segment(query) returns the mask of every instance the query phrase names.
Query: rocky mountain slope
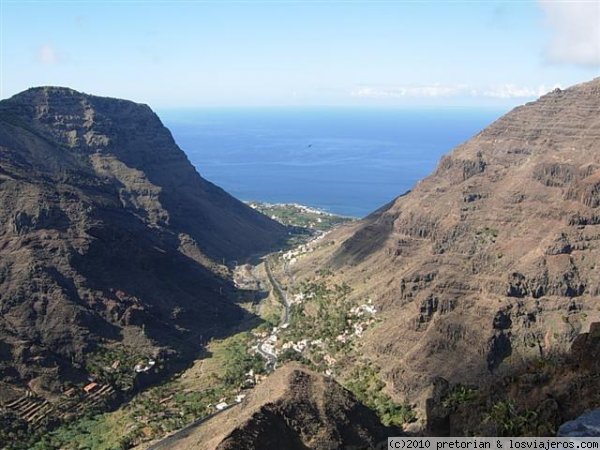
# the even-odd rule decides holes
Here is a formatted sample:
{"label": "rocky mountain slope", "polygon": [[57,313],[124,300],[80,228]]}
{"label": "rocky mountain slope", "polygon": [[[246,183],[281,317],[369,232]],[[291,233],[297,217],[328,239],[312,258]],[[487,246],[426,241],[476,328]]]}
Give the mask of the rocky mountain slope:
{"label": "rocky mountain slope", "polygon": [[600,319],[600,78],[563,90],[555,90],[536,101],[514,109],[442,159],[434,173],[416,185],[413,190],[385,206],[357,224],[330,234],[318,250],[297,264],[294,275],[306,278],[314,277],[315,269],[331,268],[337,280],[346,282],[354,288],[354,297],[372,298],[383,321],[365,335],[363,353],[380,367],[390,393],[398,400],[405,399],[423,406],[432,378],[440,375],[451,382],[478,383],[494,379],[524,360],[566,350],[577,334],[588,330],[590,322]]}
{"label": "rocky mountain slope", "polygon": [[593,436],[593,429],[587,429],[585,417],[573,423],[562,425],[576,418],[584,412],[596,409],[600,404],[600,322],[590,324],[590,331],[580,334],[575,338],[570,351],[541,358],[536,358],[516,367],[507,375],[479,388],[462,385],[451,385],[442,378],[436,378],[431,398],[427,402],[427,434],[446,436],[514,436],[518,435],[533,436],[553,436],[576,431],[584,424],[584,435]]}
{"label": "rocky mountain slope", "polygon": [[174,450],[195,448],[209,450],[245,449],[276,450],[284,448],[302,450],[311,449],[328,450],[353,448],[360,449],[372,449],[382,442],[387,445],[387,436],[402,436],[400,429],[384,427],[373,412],[361,404],[346,390],[334,381],[293,363],[279,369],[250,393],[242,403],[204,423],[183,439],[168,443],[168,448]]}
{"label": "rocky mountain slope", "polygon": [[86,363],[99,344],[106,347],[116,343],[131,351],[133,358],[141,356],[166,358],[170,355],[200,351],[202,340],[240,319],[242,310],[228,299],[235,290],[223,273],[222,263],[270,251],[287,238],[286,228],[255,211],[200,176],[148,106],[122,100],[92,96],[64,88],[33,88],[0,103],[0,398],[9,396],[12,386],[25,386],[39,393],[61,392],[63,380],[85,381]]}

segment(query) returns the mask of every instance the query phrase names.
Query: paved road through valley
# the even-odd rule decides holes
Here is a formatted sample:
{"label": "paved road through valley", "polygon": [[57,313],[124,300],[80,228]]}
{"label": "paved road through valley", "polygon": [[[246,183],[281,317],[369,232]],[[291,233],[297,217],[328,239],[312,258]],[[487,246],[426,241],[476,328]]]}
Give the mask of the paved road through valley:
{"label": "paved road through valley", "polygon": [[[234,403],[219,411],[217,411],[206,417],[197,420],[191,423],[180,430],[152,445],[146,450],[169,450],[175,442],[189,436],[193,430],[205,422],[224,412],[238,404]],[[282,302],[284,306],[284,310],[281,325],[288,322],[289,316],[289,303],[287,295],[273,275],[267,257],[264,263],[267,276],[275,294]],[[268,351],[268,347],[264,348],[265,344],[268,344],[268,337],[260,342],[257,348],[258,353],[266,360],[266,367],[269,372],[273,371],[277,361],[277,357],[275,353]]]}

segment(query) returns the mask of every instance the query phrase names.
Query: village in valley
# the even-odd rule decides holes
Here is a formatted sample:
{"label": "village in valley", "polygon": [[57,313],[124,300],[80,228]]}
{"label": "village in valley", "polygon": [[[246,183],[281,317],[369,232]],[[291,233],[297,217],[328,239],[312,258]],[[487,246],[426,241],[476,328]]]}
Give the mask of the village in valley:
{"label": "village in valley", "polygon": [[[156,439],[217,414],[243,402],[249,391],[262,382],[273,370],[289,361],[298,361],[319,372],[343,382],[344,359],[354,354],[365,332],[378,323],[377,310],[370,298],[358,299],[352,297],[350,286],[336,284],[331,272],[320,270],[309,280],[297,281],[293,267],[304,257],[327,244],[327,230],[333,226],[329,221],[324,230],[314,228],[293,234],[296,244],[291,248],[267,256],[254,264],[242,264],[229,269],[234,283],[242,296],[239,301],[253,319],[248,329],[221,340],[208,342],[206,356],[164,383],[141,390],[125,405],[112,412],[97,414],[134,389],[139,380],[165,370],[161,355],[144,356],[133,349],[103,349],[91,357],[88,368],[94,375],[85,386],[72,386],[65,394],[61,413],[65,423],[46,436],[37,449],[53,448],[75,439],[73,445],[90,446],[103,442],[126,448]],[[361,386],[354,386],[357,394],[365,404],[386,405],[384,415],[395,408],[405,414],[382,391],[383,386],[372,368],[368,367]],[[32,423],[57,414],[56,407],[33,398],[20,399],[9,406]],[[301,223],[308,215],[327,217],[337,224],[334,216],[304,206],[301,210]],[[121,433],[105,433],[109,423]],[[87,419],[72,421],[76,415],[83,415]]]}

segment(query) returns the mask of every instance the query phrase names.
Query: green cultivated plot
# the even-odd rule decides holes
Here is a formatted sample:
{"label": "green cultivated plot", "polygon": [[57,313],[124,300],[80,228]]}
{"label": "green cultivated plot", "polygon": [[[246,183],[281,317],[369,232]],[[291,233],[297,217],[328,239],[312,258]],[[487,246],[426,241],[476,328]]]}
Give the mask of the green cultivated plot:
{"label": "green cultivated plot", "polygon": [[334,227],[345,223],[352,222],[354,218],[336,215],[314,208],[292,203],[274,204],[255,202],[248,202],[249,206],[285,225],[303,228],[316,231],[327,231]]}

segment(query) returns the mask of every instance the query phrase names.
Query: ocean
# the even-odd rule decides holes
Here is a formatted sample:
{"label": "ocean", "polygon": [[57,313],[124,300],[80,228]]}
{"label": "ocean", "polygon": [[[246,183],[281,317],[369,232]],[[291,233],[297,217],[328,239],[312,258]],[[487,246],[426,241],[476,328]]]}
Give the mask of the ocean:
{"label": "ocean", "polygon": [[239,199],[278,203],[290,202],[303,204],[347,216],[362,217],[412,188],[416,182],[434,170],[441,156],[468,139],[507,111],[501,110],[464,108],[421,109],[283,108],[209,108],[195,109],[164,110],[159,112],[162,121],[171,131],[176,141],[203,177],[220,186]]}

